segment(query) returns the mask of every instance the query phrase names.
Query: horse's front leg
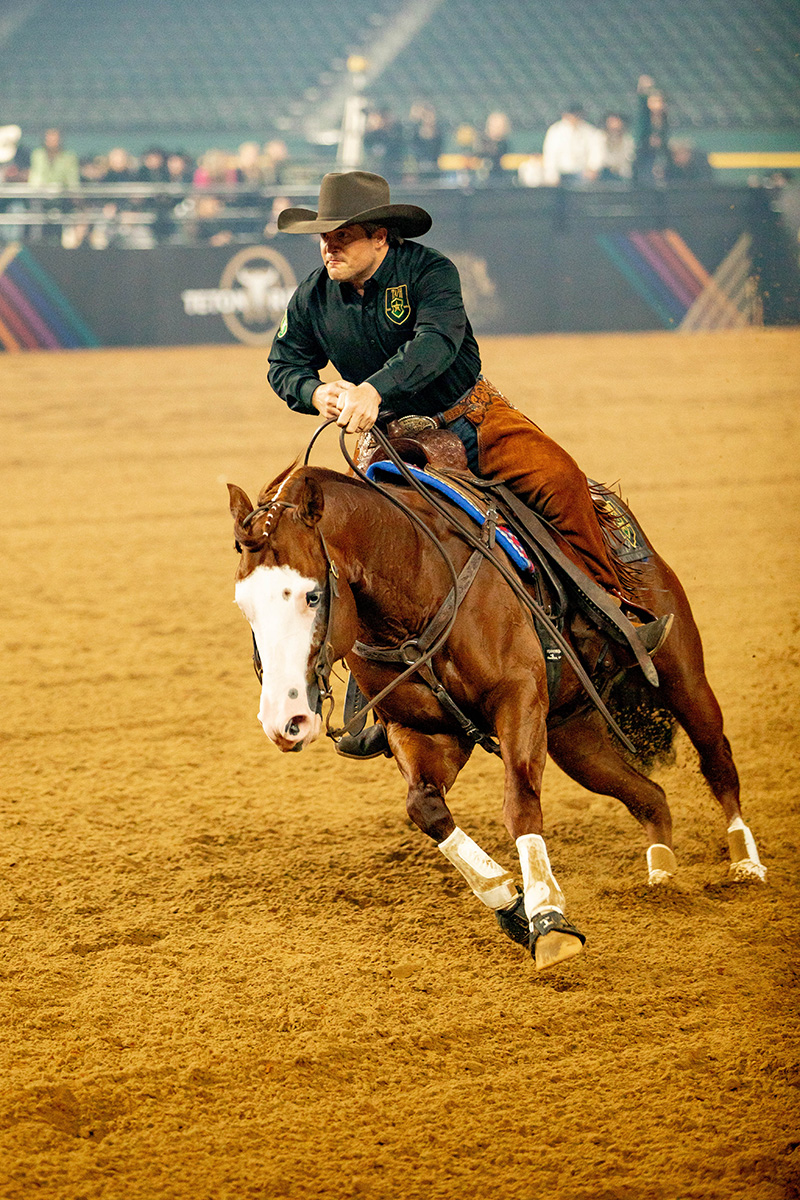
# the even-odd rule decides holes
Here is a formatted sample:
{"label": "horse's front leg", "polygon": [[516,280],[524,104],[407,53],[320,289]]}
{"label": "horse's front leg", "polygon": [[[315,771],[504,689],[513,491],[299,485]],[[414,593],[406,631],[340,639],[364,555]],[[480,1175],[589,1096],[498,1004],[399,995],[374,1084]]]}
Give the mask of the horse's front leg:
{"label": "horse's front leg", "polygon": [[510,874],[457,826],[444,798],[471,754],[471,746],[456,737],[444,735],[427,735],[396,725],[390,725],[388,731],[390,744],[399,768],[408,785],[407,807],[408,815],[421,830],[435,841],[446,858],[464,877],[474,893],[483,904],[495,911],[515,907],[518,899],[517,889]]}
{"label": "horse's front leg", "polygon": [[[542,832],[541,785],[547,751],[546,712],[546,685],[542,679],[540,690],[531,689],[533,679],[529,677],[518,691],[505,688],[502,702],[495,714],[495,725],[502,752],[505,769],[504,817],[507,829],[515,841],[522,869],[524,912],[529,925],[529,945],[537,970],[546,969],[581,953],[585,938],[565,916],[565,898],[553,873]],[[508,918],[497,917],[511,937],[513,933],[507,925],[523,906],[518,904],[517,911]]]}

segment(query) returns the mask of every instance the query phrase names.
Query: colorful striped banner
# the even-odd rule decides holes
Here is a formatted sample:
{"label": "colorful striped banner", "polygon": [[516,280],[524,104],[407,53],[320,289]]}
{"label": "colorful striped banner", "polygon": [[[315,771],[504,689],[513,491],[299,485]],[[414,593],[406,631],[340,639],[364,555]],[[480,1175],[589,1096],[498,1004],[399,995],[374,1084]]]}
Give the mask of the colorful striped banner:
{"label": "colorful striped banner", "polygon": [[[695,323],[697,312],[704,311],[707,321],[705,328],[729,327],[747,323],[747,318],[738,302],[738,297],[727,293],[719,270],[714,278],[697,258],[680,235],[672,230],[650,231],[598,235],[597,242],[632,287],[656,313],[667,328],[689,327],[686,318],[691,313],[692,327],[701,327]],[[710,300],[718,312],[712,317]]]}
{"label": "colorful striped banner", "polygon": [[96,347],[100,342],[54,281],[41,267],[27,248],[19,243],[10,243],[0,255],[0,346],[7,351]]}

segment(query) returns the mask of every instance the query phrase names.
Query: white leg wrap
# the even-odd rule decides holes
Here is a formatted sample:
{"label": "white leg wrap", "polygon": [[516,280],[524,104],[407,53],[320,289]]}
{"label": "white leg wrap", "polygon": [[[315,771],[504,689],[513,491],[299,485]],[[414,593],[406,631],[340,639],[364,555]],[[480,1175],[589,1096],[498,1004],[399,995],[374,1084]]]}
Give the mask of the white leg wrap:
{"label": "white leg wrap", "polygon": [[525,911],[529,921],[542,911],[557,910],[563,913],[565,906],[564,896],[552,872],[544,840],[540,835],[530,834],[519,837],[516,841],[522,870],[525,905]]}
{"label": "white leg wrap", "polygon": [[487,908],[495,910],[510,906],[516,900],[517,892],[511,875],[488,855],[460,828],[456,827],[452,834],[437,846],[441,852],[464,877],[475,894]]}
{"label": "white leg wrap", "polygon": [[741,817],[736,817],[729,826],[727,832],[731,864],[729,871],[730,876],[737,881],[757,880],[764,881],[766,877],[766,869],[761,863],[752,833]]}
{"label": "white leg wrap", "polygon": [[662,844],[654,844],[649,847],[647,851],[648,881],[651,886],[655,886],[666,883],[671,880],[677,869],[677,862],[671,849]]}

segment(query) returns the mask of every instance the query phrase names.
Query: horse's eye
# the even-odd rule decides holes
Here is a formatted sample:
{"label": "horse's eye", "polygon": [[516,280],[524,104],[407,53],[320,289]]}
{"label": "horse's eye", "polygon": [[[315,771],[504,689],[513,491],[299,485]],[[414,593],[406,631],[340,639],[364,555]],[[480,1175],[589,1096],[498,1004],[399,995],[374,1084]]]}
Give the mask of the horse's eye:
{"label": "horse's eye", "polygon": [[321,592],[316,590],[306,593],[306,602],[310,608],[315,608],[319,605],[321,598]]}

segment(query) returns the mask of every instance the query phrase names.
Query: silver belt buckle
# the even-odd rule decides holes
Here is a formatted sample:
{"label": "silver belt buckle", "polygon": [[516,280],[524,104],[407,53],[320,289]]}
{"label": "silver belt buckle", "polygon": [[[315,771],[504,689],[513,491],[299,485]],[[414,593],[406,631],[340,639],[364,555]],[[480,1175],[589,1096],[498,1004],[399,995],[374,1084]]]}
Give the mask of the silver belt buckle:
{"label": "silver belt buckle", "polygon": [[402,434],[406,436],[412,436],[425,430],[438,428],[438,422],[433,418],[428,416],[418,415],[410,415],[399,418],[396,423],[399,427]]}

